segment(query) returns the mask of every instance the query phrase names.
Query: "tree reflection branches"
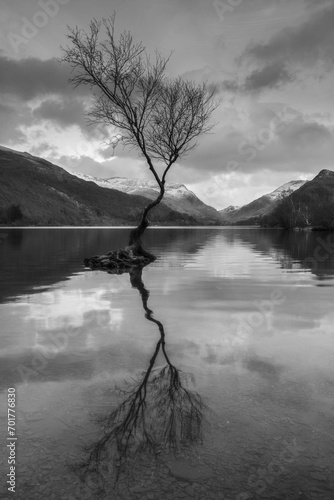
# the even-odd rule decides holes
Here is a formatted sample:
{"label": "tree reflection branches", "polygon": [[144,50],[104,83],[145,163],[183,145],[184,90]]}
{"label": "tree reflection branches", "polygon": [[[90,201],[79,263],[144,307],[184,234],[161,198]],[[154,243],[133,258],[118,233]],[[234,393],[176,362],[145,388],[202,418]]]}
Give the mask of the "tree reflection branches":
{"label": "tree reflection branches", "polygon": [[[85,465],[86,469],[97,471],[103,463],[112,463],[116,466],[117,478],[121,468],[126,462],[129,456],[133,457],[137,452],[151,453],[155,456],[159,455],[162,450],[174,450],[187,445],[201,442],[204,418],[207,407],[202,398],[195,390],[189,389],[189,382],[194,383],[193,377],[176,368],[171,362],[166,350],[164,325],[153,317],[153,311],[148,307],[149,291],[145,288],[142,278],[142,269],[138,268],[130,272],[131,285],[139,291],[147,320],[156,324],[159,330],[160,337],[156,344],[147,369],[136,378],[124,383],[124,387],[117,389],[122,398],[120,403],[109,415],[97,419],[103,428],[104,433],[99,441],[93,444],[89,451],[89,456]],[[164,362],[163,366],[156,366],[159,354],[163,356]]]}

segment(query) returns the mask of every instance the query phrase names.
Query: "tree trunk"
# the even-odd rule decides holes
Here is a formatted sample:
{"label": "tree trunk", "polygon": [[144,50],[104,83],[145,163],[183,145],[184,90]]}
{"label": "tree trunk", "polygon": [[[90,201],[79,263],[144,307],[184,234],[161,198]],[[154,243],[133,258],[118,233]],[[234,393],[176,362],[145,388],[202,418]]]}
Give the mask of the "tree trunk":
{"label": "tree trunk", "polygon": [[85,266],[94,269],[106,270],[110,273],[114,273],[119,274],[125,272],[130,272],[132,268],[144,267],[157,258],[152,254],[143,249],[141,239],[149,223],[147,216],[150,210],[159,204],[164,195],[164,180],[159,184],[160,188],[160,192],[157,198],[153,201],[144,209],[139,225],[130,232],[129,245],[124,249],[109,252],[104,255],[98,255],[84,259]]}
{"label": "tree trunk", "polygon": [[164,187],[164,182],[160,187],[160,192],[157,198],[148,205],[144,210],[139,225],[135,229],[131,230],[129,240],[129,247],[127,247],[127,250],[131,250],[134,255],[144,256],[145,257],[154,260],[157,258],[152,254],[143,249],[142,244],[142,237],[146,229],[149,225],[149,221],[147,217],[148,213],[152,209],[160,203],[164,195],[165,190]]}

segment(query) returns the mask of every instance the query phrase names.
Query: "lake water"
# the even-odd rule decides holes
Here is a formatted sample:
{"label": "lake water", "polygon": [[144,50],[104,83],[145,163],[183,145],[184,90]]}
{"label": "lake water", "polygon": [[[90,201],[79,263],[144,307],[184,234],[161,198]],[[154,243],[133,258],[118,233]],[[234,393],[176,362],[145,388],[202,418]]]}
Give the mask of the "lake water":
{"label": "lake water", "polygon": [[[329,233],[293,232],[252,228],[153,228],[147,231],[144,245],[159,258],[137,275],[115,275],[84,269],[82,259],[125,246],[129,229],[2,229],[0,233],[1,407],[1,498],[13,498],[8,490],[9,456],[7,420],[7,390],[14,388],[16,393],[15,452],[16,498],[25,500],[102,498],[132,500],[199,499],[238,500],[257,499],[298,500],[332,500],[334,496],[334,310],[334,235]],[[112,427],[110,417],[127,397],[128,401],[118,415],[121,426],[136,408],[136,440],[130,440],[125,454],[124,440],[120,454],[108,433]],[[90,445],[101,462],[86,469],[78,468],[89,457],[84,448]],[[109,424],[103,428],[97,419],[109,416]],[[183,439],[170,448],[174,436]],[[165,344],[158,344],[162,331],[165,335]],[[155,454],[146,446],[153,442]],[[104,448],[103,439],[110,437]]]}

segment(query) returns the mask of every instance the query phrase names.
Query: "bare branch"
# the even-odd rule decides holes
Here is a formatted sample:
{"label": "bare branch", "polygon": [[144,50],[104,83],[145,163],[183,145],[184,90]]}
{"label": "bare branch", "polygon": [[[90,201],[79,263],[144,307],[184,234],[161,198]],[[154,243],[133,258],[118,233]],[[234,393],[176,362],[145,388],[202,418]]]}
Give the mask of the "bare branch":
{"label": "bare branch", "polygon": [[[115,28],[115,13],[110,18],[99,21],[92,19],[88,33],[78,28],[69,28],[68,38],[70,45],[62,49],[64,54],[60,61],[69,63],[72,68],[72,74],[69,81],[74,86],[87,85],[94,90],[92,107],[88,113],[90,121],[116,127],[121,135],[123,145],[137,150],[140,155],[144,157],[160,189],[160,195],[144,212],[142,222],[149,211],[160,202],[164,194],[164,186],[167,174],[172,165],[196,147],[198,137],[210,131],[212,127],[209,123],[210,117],[219,104],[214,99],[214,93],[207,84],[200,84],[180,78],[171,79],[166,76],[166,69],[170,56],[166,58],[156,51],[154,60],[150,58],[141,42],[135,43],[130,31],[123,31],[116,39]],[[161,177],[153,163],[155,160],[167,165]]]}

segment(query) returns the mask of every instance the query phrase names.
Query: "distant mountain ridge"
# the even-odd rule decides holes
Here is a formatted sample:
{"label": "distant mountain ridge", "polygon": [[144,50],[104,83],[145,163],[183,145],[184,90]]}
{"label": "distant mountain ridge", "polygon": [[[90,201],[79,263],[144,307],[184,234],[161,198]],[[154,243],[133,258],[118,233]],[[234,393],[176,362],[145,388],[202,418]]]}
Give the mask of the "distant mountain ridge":
{"label": "distant mountain ridge", "polygon": [[311,180],[305,183],[299,188],[274,205],[262,218],[262,225],[275,226],[279,226],[288,228],[303,227],[309,227],[327,230],[334,230],[334,172],[327,169],[323,169]]}
{"label": "distant mountain ridge", "polygon": [[332,183],[334,178],[334,172],[330,170],[326,169],[322,169],[314,178],[312,181],[327,180],[329,180],[331,184]]}
{"label": "distant mountain ridge", "polygon": [[308,181],[302,180],[294,180],[284,184],[272,192],[264,196],[267,196],[271,198],[271,199],[275,201],[283,195],[289,192],[292,192],[298,189]]}
{"label": "distant mountain ridge", "polygon": [[[217,210],[201,201],[198,197],[183,184],[173,183],[166,183],[165,188],[165,194],[163,199],[163,203],[172,209],[196,218],[202,225],[213,224],[220,224],[221,218]],[[159,193],[159,189],[155,180],[131,179],[123,177],[114,177],[103,179],[75,172],[71,172],[76,176],[87,181],[95,182],[99,186],[111,189],[115,189],[122,192],[133,195],[140,195],[151,200],[155,199]]]}
{"label": "distant mountain ridge", "polygon": [[[21,225],[81,225],[136,225],[144,208],[148,204],[148,199],[142,196],[130,195],[115,189],[107,189],[99,186],[95,183],[80,179],[58,166],[41,158],[33,156],[26,152],[19,152],[0,146],[0,220],[3,224],[16,222]],[[190,215],[176,211],[162,203],[150,212],[150,219],[153,224],[166,225],[198,225],[202,222]],[[17,207],[19,207],[22,217],[18,213]],[[16,211],[10,209],[16,206]]]}
{"label": "distant mountain ridge", "polygon": [[[103,226],[136,225],[144,208],[150,200],[156,198],[158,190],[154,180],[150,181],[117,177],[101,179],[83,174],[72,174],[48,161],[25,152],[15,151],[0,145],[0,224],[24,225],[78,225]],[[310,181],[292,181],[281,186],[275,190],[241,207],[231,206],[219,211],[205,204],[183,184],[171,183],[167,184],[165,198],[150,214],[150,220],[153,225],[248,225],[259,224],[273,226],[285,224],[289,227],[316,225],[327,228],[334,228],[334,171],[323,169]],[[286,200],[285,209],[282,204]],[[293,213],[294,220],[289,216]]]}
{"label": "distant mountain ridge", "polygon": [[286,195],[290,192],[295,191],[305,184],[306,181],[300,180],[295,180],[284,184],[272,192],[264,195],[245,205],[240,207],[235,207],[231,206],[219,211],[221,217],[222,223],[229,224],[236,224],[240,225],[245,224],[255,224],[259,223],[262,217],[267,214],[282,196]]}

